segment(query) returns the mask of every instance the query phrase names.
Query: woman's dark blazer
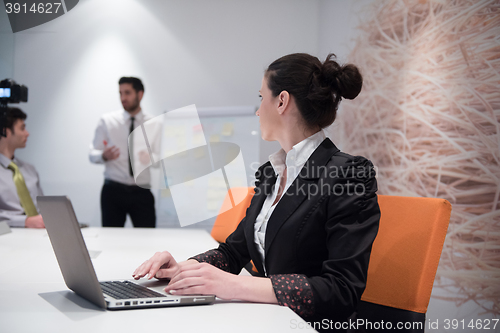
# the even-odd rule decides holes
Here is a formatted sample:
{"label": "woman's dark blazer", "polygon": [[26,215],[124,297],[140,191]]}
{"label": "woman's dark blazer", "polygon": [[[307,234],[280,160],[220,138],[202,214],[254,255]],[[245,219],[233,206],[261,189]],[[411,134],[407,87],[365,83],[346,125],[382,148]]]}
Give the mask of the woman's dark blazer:
{"label": "woman's dark blazer", "polygon": [[[365,287],[369,260],[372,244],[377,234],[380,214],[376,193],[377,187],[374,168],[371,162],[363,157],[342,153],[327,137],[313,153],[277,205],[268,222],[265,240],[265,263],[263,263],[254,242],[254,224],[265,200],[277,178],[269,161],[259,168],[254,196],[244,218],[237,228],[217,250],[224,255],[228,271],[238,274],[251,258],[261,275],[270,277],[279,303],[290,307],[308,321],[326,319],[343,320],[353,313]],[[298,297],[298,303],[292,304],[291,300]]]}

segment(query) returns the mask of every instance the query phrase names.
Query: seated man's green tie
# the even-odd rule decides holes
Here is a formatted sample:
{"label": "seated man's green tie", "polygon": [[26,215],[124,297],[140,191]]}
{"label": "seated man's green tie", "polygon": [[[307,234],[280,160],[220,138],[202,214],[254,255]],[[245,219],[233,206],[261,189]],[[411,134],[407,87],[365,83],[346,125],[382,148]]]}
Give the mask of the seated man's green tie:
{"label": "seated man's green tie", "polygon": [[26,216],[35,216],[39,214],[34,204],[26,185],[24,178],[21,173],[17,165],[13,162],[11,162],[8,167],[10,169],[13,171],[13,178],[17,191],[20,201],[21,205],[24,209]]}

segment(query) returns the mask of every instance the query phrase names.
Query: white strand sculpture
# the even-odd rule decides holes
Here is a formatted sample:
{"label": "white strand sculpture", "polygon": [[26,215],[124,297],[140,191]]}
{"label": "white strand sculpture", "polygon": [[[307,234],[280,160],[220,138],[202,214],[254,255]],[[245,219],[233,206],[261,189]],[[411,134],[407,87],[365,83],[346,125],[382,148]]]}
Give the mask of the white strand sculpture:
{"label": "white strand sculpture", "polygon": [[334,138],[350,154],[367,156],[375,163],[378,172],[379,194],[446,198],[452,203],[452,216],[435,283],[449,292],[445,298],[461,303],[472,299],[489,312],[500,313],[500,23],[500,1],[455,0],[415,1],[387,0],[374,2],[369,11],[369,17],[361,24],[355,46],[348,60],[360,68],[364,79],[362,93],[354,101],[344,101],[339,117],[332,130]]}

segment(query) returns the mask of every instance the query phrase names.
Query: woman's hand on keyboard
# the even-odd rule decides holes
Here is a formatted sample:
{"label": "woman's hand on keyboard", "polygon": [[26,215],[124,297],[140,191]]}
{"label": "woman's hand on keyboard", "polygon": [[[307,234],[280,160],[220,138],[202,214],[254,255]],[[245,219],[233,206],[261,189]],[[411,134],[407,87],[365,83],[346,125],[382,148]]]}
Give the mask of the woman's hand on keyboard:
{"label": "woman's hand on keyboard", "polygon": [[236,295],[239,285],[236,283],[239,276],[224,271],[207,263],[198,263],[194,261],[195,264],[191,265],[182,265],[178,272],[171,280],[169,284],[164,290],[168,293],[176,295],[192,295],[196,294],[201,295],[215,295],[220,298],[225,299],[232,299]]}
{"label": "woman's hand on keyboard", "polygon": [[169,279],[175,275],[180,270],[180,266],[169,252],[164,251],[162,252],[158,252],[152,257],[137,268],[132,275],[136,280],[146,276],[149,280],[155,277],[158,279]]}

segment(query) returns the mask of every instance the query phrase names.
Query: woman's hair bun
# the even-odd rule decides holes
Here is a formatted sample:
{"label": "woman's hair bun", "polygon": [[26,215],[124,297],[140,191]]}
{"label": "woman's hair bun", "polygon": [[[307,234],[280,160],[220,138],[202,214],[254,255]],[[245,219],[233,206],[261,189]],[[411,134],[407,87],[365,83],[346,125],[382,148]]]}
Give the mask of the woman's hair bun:
{"label": "woman's hair bun", "polygon": [[304,53],[295,53],[281,57],[269,65],[265,75],[268,87],[271,91],[273,97],[278,96],[282,91],[286,91],[293,96],[298,109],[307,126],[313,128],[324,128],[332,124],[335,120],[339,104],[342,98],[353,99],[359,94],[362,86],[362,77],[357,67],[351,64],[340,66],[335,60],[335,54],[329,54],[325,61],[321,62],[317,57]]}
{"label": "woman's hair bun", "polygon": [[322,66],[322,74],[325,83],[327,83],[332,89],[335,94],[347,99],[353,99],[360,93],[362,86],[362,77],[357,67],[352,64],[348,64],[341,66],[334,60],[331,58],[335,58],[335,54],[329,54]]}

